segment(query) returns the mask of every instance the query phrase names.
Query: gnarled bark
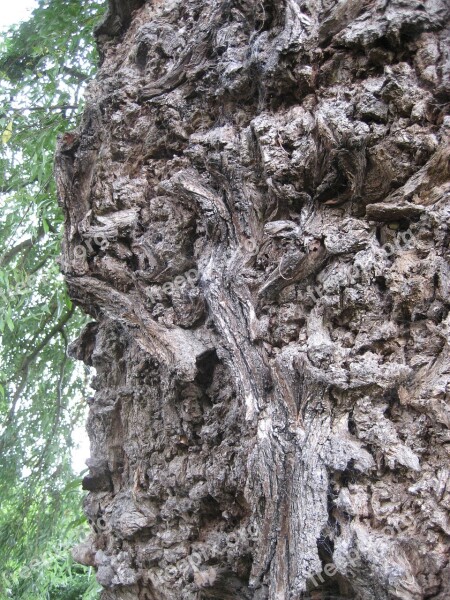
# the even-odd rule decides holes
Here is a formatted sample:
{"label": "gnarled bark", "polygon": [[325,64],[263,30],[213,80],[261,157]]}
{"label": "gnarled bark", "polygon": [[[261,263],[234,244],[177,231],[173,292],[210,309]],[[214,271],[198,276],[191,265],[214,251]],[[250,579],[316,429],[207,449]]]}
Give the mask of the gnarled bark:
{"label": "gnarled bark", "polygon": [[444,0],[217,0],[154,0],[146,3],[114,1],[99,32],[104,63],[90,86],[82,126],[59,141],[55,173],[66,219],[62,266],[72,298],[94,319],[72,347],[72,354],[97,368],[88,424],[91,447],[85,509],[93,528],[92,537],[74,551],[78,561],[97,566],[104,599],[192,599],[197,598],[275,600],[342,597],[365,600],[447,598],[450,593],[448,447],[448,302],[449,126],[445,111],[449,98],[448,9]]}

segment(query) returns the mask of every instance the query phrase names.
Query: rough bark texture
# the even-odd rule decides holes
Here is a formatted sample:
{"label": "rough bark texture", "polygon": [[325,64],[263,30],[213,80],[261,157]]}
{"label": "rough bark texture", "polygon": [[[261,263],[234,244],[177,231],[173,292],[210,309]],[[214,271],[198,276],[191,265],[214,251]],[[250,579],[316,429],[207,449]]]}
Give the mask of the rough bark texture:
{"label": "rough bark texture", "polygon": [[88,424],[91,447],[85,509],[93,528],[92,537],[74,551],[79,561],[97,566],[104,599],[172,600],[197,598],[271,600],[317,598],[444,600],[450,596],[448,445],[449,268],[446,257],[449,235],[449,118],[444,117],[450,96],[448,6],[444,0],[179,0],[114,1],[98,32],[103,63],[90,87],[82,126],[59,141],[55,173],[66,219],[62,266],[72,297],[94,320],[72,347],[72,354],[97,368]]}

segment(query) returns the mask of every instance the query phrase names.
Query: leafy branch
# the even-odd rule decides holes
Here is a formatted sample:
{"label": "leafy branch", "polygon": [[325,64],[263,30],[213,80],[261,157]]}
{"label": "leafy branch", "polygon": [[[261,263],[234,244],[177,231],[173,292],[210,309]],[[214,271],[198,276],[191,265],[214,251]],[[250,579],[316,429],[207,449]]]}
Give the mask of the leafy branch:
{"label": "leafy branch", "polygon": [[[68,523],[80,522],[80,490],[64,491],[75,479],[71,455],[73,428],[86,416],[83,405],[72,402],[84,390],[84,377],[66,355],[68,340],[76,336],[84,319],[70,302],[56,265],[63,221],[63,216],[57,202],[53,173],[53,159],[57,135],[76,127],[83,103],[81,99],[87,81],[94,72],[97,59],[92,30],[104,7],[104,0],[36,0],[36,9],[30,19],[0,36],[0,425],[0,597],[10,596],[22,600],[34,598],[95,598],[95,588],[86,569],[71,564],[68,548],[78,533],[68,527]],[[32,560],[43,555],[49,557],[49,567],[33,573],[32,577],[23,575]],[[59,584],[68,594],[60,595]],[[63,547],[59,556],[54,550]]]}

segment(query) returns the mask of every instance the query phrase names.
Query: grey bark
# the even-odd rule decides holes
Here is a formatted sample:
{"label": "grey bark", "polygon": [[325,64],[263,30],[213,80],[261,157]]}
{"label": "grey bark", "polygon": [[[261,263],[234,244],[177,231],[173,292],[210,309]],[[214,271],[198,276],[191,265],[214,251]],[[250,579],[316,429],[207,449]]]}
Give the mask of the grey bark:
{"label": "grey bark", "polygon": [[450,95],[449,10],[444,0],[155,0],[147,2],[114,2],[98,31],[103,63],[90,86],[82,126],[59,141],[55,173],[66,220],[62,267],[73,300],[94,318],[72,346],[72,354],[97,369],[87,428],[91,443],[85,510],[93,529],[91,537],[73,551],[78,561],[95,566],[105,599],[171,600],[204,598],[268,600],[347,598],[362,600],[444,600],[450,596],[448,447],[449,323],[449,117],[445,117]]}

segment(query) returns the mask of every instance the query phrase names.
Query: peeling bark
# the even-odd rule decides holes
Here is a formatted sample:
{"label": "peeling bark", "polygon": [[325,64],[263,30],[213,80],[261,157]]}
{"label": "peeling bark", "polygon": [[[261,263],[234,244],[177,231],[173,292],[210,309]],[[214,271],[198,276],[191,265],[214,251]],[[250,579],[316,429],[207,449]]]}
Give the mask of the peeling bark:
{"label": "peeling bark", "polygon": [[55,175],[67,222],[61,263],[72,299],[95,319],[72,346],[72,354],[96,369],[88,423],[91,450],[85,507],[93,535],[73,552],[78,561],[95,566],[105,599],[190,600],[201,598],[269,600],[345,598],[364,600],[444,600],[450,595],[448,446],[449,318],[449,131],[450,59],[448,47],[448,6],[444,0],[253,0],[114,2],[98,33],[104,63],[90,86],[82,126],[59,141]]}

